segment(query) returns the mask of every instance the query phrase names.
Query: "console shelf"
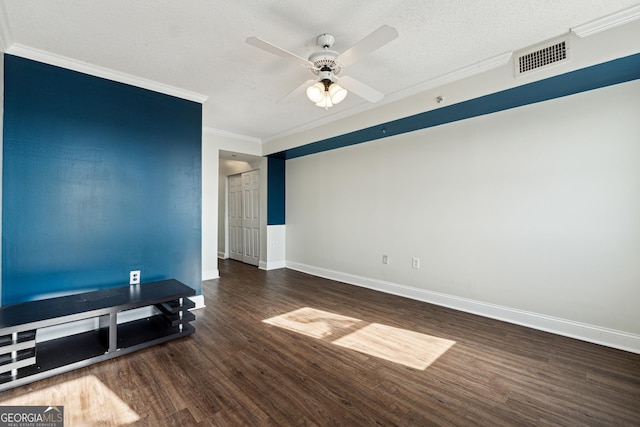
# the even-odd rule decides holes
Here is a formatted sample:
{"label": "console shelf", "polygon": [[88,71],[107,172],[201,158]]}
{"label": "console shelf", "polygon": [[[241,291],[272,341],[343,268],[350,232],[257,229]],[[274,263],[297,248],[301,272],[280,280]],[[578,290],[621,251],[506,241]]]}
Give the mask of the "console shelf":
{"label": "console shelf", "polygon": [[[187,297],[195,295],[195,290],[173,279],[156,282],[108,289],[16,304],[0,307],[0,392],[5,390],[76,369],[189,335],[195,332],[195,328],[189,323],[196,318],[189,310],[195,306]],[[97,319],[97,329],[42,342],[36,340],[37,330],[48,327],[88,319]],[[142,307],[153,307],[153,316],[118,324],[118,316],[121,312]]]}

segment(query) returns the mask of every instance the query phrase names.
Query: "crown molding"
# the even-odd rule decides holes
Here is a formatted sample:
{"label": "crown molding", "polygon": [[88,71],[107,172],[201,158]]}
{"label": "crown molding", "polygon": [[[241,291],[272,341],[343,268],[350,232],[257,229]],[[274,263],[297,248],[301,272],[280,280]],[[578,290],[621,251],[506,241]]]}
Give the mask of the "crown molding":
{"label": "crown molding", "polygon": [[306,124],[271,136],[264,139],[262,143],[267,143],[321,126],[352,115],[370,110],[386,104],[392,103],[443,85],[464,79],[507,64],[514,52],[510,51],[462,68],[408,88],[398,91],[386,96],[380,101],[376,103],[365,103],[357,106],[326,117],[323,119]]}
{"label": "crown molding", "polygon": [[142,88],[172,96],[203,104],[209,97],[201,94],[136,76],[91,64],[67,57],[26,46],[14,42],[6,51],[6,53],[47,64],[122,83]]}
{"label": "crown molding", "polygon": [[0,1],[0,52],[6,52],[12,44],[13,44],[9,25],[7,15],[6,7],[4,2]]}
{"label": "crown molding", "polygon": [[582,25],[572,28],[571,31],[581,38],[585,37],[622,25],[640,18],[640,4],[621,11],[603,17]]}
{"label": "crown molding", "polygon": [[462,68],[443,75],[403,90],[394,93],[388,96],[388,102],[394,102],[422,92],[473,76],[504,65],[508,63],[512,56],[513,52],[509,51],[468,66]]}
{"label": "crown molding", "polygon": [[203,126],[203,132],[209,134],[223,137],[250,143],[261,144],[262,140],[259,138],[231,132],[219,129]]}

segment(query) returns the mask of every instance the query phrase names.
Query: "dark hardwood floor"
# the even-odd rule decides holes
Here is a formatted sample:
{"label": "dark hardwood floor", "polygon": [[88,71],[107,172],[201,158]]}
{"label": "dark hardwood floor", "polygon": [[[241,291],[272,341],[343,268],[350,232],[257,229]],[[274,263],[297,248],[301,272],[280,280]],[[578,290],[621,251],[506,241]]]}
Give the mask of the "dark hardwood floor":
{"label": "dark hardwood floor", "polygon": [[220,262],[221,279],[203,282],[206,308],[196,311],[196,332],[193,336],[1,393],[0,405],[64,405],[67,426],[272,426],[428,426],[432,425],[533,426],[640,426],[640,356],[399,297],[392,296],[283,269],[267,272],[229,260]]}

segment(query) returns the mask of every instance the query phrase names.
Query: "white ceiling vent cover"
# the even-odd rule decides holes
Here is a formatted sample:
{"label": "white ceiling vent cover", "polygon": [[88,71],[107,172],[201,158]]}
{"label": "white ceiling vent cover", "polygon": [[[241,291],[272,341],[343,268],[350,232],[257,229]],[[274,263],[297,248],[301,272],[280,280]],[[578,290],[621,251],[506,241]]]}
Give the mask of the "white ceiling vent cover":
{"label": "white ceiling vent cover", "polygon": [[515,76],[518,77],[536,71],[563,63],[569,62],[570,58],[569,40],[568,36],[561,39],[555,39],[519,52],[516,54],[514,63],[515,67]]}

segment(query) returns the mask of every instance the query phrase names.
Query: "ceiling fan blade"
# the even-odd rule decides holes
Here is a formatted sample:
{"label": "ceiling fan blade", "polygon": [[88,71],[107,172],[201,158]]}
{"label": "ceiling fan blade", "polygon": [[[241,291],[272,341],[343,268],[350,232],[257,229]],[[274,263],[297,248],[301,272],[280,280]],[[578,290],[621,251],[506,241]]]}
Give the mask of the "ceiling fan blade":
{"label": "ceiling fan blade", "polygon": [[313,67],[313,63],[299,56],[287,51],[268,42],[257,37],[250,37],[246,39],[246,43],[253,46],[275,55],[294,62],[298,64],[302,65],[306,67]]}
{"label": "ceiling fan blade", "polygon": [[277,104],[286,103],[292,100],[293,99],[298,97],[304,93],[305,93],[307,88],[316,82],[315,80],[307,80],[295,89],[285,96],[279,100],[278,99]]}
{"label": "ceiling fan blade", "polygon": [[367,55],[395,39],[399,35],[396,29],[387,25],[383,25],[363,39],[339,55],[335,60],[345,67],[350,65]]}
{"label": "ceiling fan blade", "polygon": [[339,79],[339,84],[344,88],[362,98],[372,103],[378,102],[384,98],[384,94],[359,81],[348,76],[344,76]]}

